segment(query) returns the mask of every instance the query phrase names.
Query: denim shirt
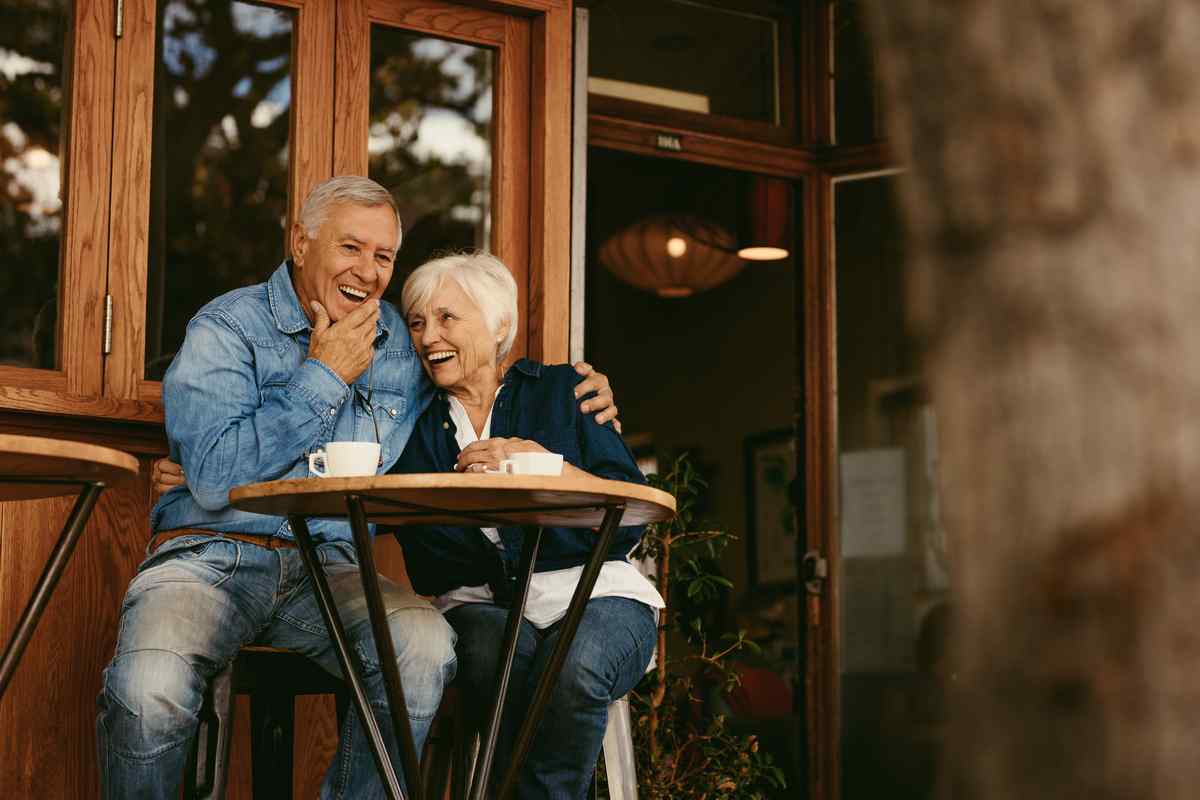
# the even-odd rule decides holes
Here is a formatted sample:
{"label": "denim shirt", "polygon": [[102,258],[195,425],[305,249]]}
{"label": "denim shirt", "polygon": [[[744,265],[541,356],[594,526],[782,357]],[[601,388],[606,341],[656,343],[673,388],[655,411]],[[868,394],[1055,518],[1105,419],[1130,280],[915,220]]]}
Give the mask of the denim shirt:
{"label": "denim shirt", "polygon": [[[387,470],[401,454],[416,420],[433,396],[400,314],[390,303],[381,302],[373,365],[350,386],[324,364],[307,356],[311,324],[302,310],[285,261],[265,283],[234,290],[206,304],[188,324],[185,339],[164,378],[163,393],[170,458],[183,466],[188,483],[161,496],[150,518],[154,532],[183,527],[293,537],[287,519],[240,511],[229,506],[229,490],[247,483],[308,476],[307,455],[332,440],[374,441],[375,429],[366,407],[368,380],[382,447],[383,472]],[[316,541],[351,540],[347,522],[313,519],[308,526]]]}
{"label": "denim shirt", "polygon": [[[612,422],[599,426],[592,415],[581,412],[573,391],[582,378],[569,365],[548,366],[523,358],[507,371],[492,409],[491,437],[517,437],[536,441],[548,450],[563,454],[565,461],[598,477],[645,484],[645,479]],[[420,594],[440,595],[456,587],[491,584],[499,601],[515,574],[522,547],[521,527],[502,527],[498,529],[503,546],[502,554],[478,528],[415,525],[399,527],[396,532],[404,551],[407,570],[415,590]],[[459,450],[446,396],[440,393],[417,422],[415,429],[393,472],[445,472],[453,469]],[[582,565],[590,554],[597,533],[590,529],[545,528],[538,553],[535,571],[555,570]],[[645,526],[619,527],[606,559],[624,559],[640,539]]]}

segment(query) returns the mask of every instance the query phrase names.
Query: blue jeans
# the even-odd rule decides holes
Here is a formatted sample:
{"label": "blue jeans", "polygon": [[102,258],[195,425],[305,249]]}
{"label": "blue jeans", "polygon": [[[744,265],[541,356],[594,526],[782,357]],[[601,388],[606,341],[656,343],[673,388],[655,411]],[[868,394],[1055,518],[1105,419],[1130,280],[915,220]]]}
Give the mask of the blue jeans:
{"label": "blue jeans", "polygon": [[[521,772],[516,795],[523,800],[538,798],[585,798],[603,741],[609,703],[627,694],[640,680],[652,655],[656,639],[656,618],[650,606],[627,598],[605,597],[590,600]],[[488,709],[500,658],[507,608],[482,603],[458,606],[445,613],[458,635],[459,674],[476,708]],[[532,700],[533,691],[559,637],[561,622],[541,631],[523,619],[520,631],[494,763],[498,781],[511,761],[515,740]]]}
{"label": "blue jeans", "polygon": [[[124,597],[115,656],[104,672],[98,703],[97,732],[103,798],[176,798],[208,681],[234,659],[243,644],[267,644],[300,651],[333,675],[342,674],[299,551],[293,548],[273,550],[210,534],[169,539],[142,562]],[[419,752],[446,685],[455,674],[454,632],[439,613],[421,598],[382,578],[382,588],[416,744]],[[351,644],[364,667],[366,690],[398,774],[402,772],[353,547],[344,541],[321,544],[317,550]],[[386,796],[371,755],[366,733],[351,705],[340,734],[340,744],[321,788],[321,798],[382,798]]]}

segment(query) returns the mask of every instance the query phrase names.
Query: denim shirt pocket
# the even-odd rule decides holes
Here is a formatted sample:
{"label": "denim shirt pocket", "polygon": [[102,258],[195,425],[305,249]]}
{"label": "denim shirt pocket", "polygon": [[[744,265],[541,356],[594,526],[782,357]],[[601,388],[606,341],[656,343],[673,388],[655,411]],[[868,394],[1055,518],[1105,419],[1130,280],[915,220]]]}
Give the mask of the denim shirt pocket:
{"label": "denim shirt pocket", "polygon": [[[379,440],[382,446],[382,457],[385,463],[391,463],[398,456],[408,436],[397,429],[410,422],[408,413],[408,399],[403,393],[393,390],[375,388],[372,393],[372,400],[374,423],[369,419],[365,420],[366,429],[371,433],[367,436],[359,436],[362,441],[373,435],[373,424],[378,426]],[[356,405],[356,413],[368,416],[362,407]],[[403,435],[403,441],[397,441],[397,434]]]}

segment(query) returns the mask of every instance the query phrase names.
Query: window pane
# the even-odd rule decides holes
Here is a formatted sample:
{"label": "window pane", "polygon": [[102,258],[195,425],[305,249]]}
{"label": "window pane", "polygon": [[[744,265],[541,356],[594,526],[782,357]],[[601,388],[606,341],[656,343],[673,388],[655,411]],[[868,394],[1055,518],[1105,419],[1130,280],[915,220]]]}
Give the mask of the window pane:
{"label": "window pane", "polygon": [[69,48],[73,3],[68,0],[33,2],[26,0],[0,0],[0,151],[0,294],[4,299],[4,313],[0,317],[0,364],[55,369],[59,367],[57,298],[59,289],[61,236],[64,218],[63,193],[70,58]]}
{"label": "window pane", "polygon": [[386,297],[397,301],[406,273],[441,251],[489,247],[491,226],[492,139],[494,51],[375,24],[371,30],[371,69],[369,150],[369,176],[392,191],[401,213],[405,233],[397,261],[397,271]]}
{"label": "window pane", "polygon": [[839,452],[842,724],[842,797],[846,800],[868,800],[880,797],[932,798],[947,718],[947,657],[950,615],[947,554],[938,503],[936,419],[925,389],[916,342],[904,324],[903,266],[905,249],[894,194],[897,177],[842,181],[835,185],[835,232],[837,299],[837,404]]}
{"label": "window pane", "polygon": [[834,86],[834,129],[831,134],[835,143],[843,145],[867,144],[883,138],[881,113],[878,107],[878,94],[875,76],[874,54],[864,28],[862,17],[863,11],[859,0],[837,0],[833,10],[835,31],[833,44],[834,52],[833,82]]}
{"label": "window pane", "polygon": [[778,75],[778,36],[776,23],[768,17],[708,6],[686,0],[606,0],[589,10],[589,93],[616,97],[702,113],[708,113],[779,124]]}
{"label": "window pane", "polygon": [[181,343],[187,322],[204,303],[229,290],[265,279],[282,262],[286,222],[293,12],[268,6],[224,0],[160,0],[153,136],[146,346],[146,378],[159,381]]}

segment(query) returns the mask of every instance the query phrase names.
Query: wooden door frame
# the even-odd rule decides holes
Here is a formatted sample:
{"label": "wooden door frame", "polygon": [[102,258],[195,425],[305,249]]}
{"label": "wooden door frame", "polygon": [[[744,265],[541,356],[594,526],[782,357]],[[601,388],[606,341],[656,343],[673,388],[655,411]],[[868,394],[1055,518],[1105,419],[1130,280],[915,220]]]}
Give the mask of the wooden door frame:
{"label": "wooden door frame", "polygon": [[334,101],[333,173],[367,174],[368,159],[364,136],[369,122],[368,93],[348,88],[368,85],[370,23],[377,22],[498,49],[494,163],[501,165],[493,180],[494,250],[513,270],[519,286],[518,308],[524,335],[519,335],[513,353],[548,362],[564,361],[568,356],[570,284],[571,94],[571,3],[519,0],[458,4],[441,0],[361,0],[340,7],[337,28],[337,51],[351,54],[344,60],[338,56],[340,70]]}

